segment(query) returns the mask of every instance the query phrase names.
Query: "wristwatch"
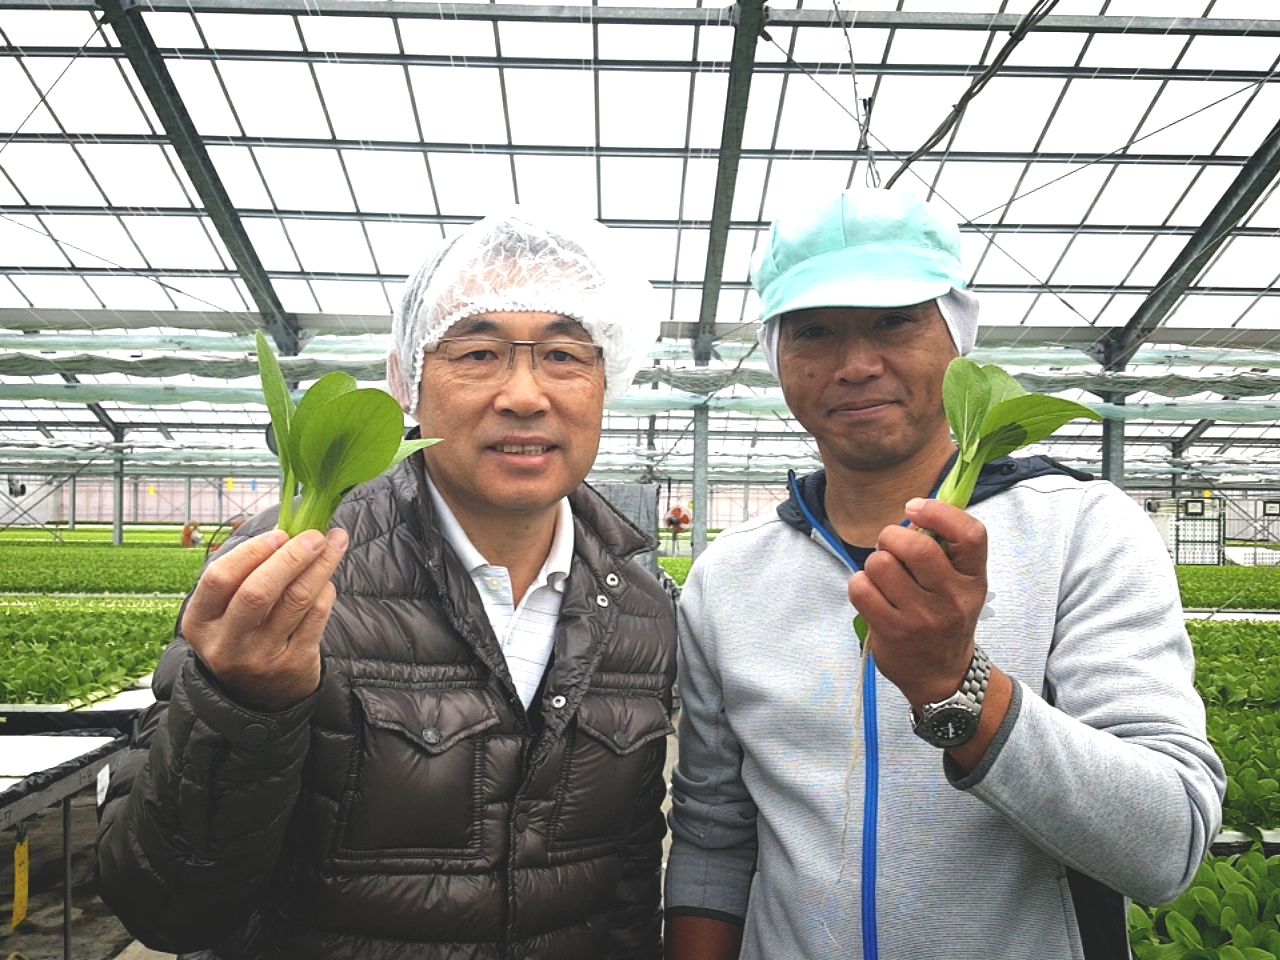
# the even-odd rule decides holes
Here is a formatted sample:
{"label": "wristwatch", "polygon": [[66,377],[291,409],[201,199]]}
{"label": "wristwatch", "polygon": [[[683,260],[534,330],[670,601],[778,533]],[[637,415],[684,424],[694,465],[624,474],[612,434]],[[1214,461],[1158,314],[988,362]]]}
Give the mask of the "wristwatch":
{"label": "wristwatch", "polygon": [[945,700],[925,705],[921,711],[911,710],[913,732],[930,745],[944,749],[960,746],[970,741],[976,734],[981,716],[982,704],[988,685],[992,664],[981,648],[975,645],[973,658],[958,691]]}

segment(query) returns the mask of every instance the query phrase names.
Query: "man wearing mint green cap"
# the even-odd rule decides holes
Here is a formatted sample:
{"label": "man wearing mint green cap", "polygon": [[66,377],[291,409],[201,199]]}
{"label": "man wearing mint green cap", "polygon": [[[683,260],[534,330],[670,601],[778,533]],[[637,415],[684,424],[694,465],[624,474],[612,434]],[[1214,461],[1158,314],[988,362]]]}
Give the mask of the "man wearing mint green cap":
{"label": "man wearing mint green cap", "polygon": [[[1123,492],[1041,457],[998,460],[983,470],[967,513],[931,498],[956,453],[941,401],[946,365],[976,343],[977,302],[964,288],[958,229],[928,204],[906,194],[857,190],[776,221],[751,266],[761,303],[761,343],[793,414],[816,441],[825,469],[792,481],[789,502],[721,535],[692,567],[681,603],[680,679],[683,707],[670,815],[673,837],[666,882],[668,960],[883,957],[889,960],[1117,960],[1128,957],[1126,898],[1149,904],[1170,901],[1187,887],[1221,824],[1224,772],[1206,739],[1204,708],[1192,685],[1193,661],[1171,562],[1151,523]],[[854,610],[866,616],[873,665],[861,679]],[[904,527],[909,524],[936,531],[945,546]]]}

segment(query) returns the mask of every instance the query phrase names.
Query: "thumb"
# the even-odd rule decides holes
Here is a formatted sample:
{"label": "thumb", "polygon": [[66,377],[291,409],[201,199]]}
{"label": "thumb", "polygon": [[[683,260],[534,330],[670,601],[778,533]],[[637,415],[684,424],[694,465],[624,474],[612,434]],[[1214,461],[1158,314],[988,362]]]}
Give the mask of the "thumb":
{"label": "thumb", "polygon": [[906,503],[905,514],[912,524],[932,534],[944,551],[956,571],[967,576],[985,576],[987,556],[987,535],[985,527],[977,518],[954,506],[938,500],[917,498]]}

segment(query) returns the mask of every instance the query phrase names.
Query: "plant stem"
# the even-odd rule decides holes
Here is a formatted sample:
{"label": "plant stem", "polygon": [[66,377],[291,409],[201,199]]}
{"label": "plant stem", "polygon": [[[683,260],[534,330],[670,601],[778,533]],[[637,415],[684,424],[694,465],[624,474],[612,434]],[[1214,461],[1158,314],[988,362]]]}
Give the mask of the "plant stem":
{"label": "plant stem", "polygon": [[293,517],[293,504],[296,482],[291,470],[286,470],[284,474],[281,496],[278,524],[278,528],[289,532]]}

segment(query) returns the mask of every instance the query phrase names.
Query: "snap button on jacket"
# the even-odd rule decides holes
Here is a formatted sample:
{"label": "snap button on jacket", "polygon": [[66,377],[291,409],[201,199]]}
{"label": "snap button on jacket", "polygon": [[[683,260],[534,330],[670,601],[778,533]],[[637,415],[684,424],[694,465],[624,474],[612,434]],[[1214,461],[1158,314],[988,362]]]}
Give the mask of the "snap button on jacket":
{"label": "snap button on jacket", "polygon": [[[659,960],[663,772],[675,666],[675,626],[671,600],[654,578],[630,560],[654,545],[585,484],[572,494],[576,544],[544,690],[527,712],[519,698],[471,577],[439,534],[417,456],[349,496],[334,517],[352,541],[334,577],[338,598],[324,636],[322,685],[310,699],[282,713],[258,716],[228,699],[179,634],[156,671],[157,704],[143,716],[136,745],[113,775],[100,830],[98,869],[102,896],[136,937],[156,949],[220,960],[304,958],[404,960]],[[274,510],[241,527],[237,540],[271,528]]]}

